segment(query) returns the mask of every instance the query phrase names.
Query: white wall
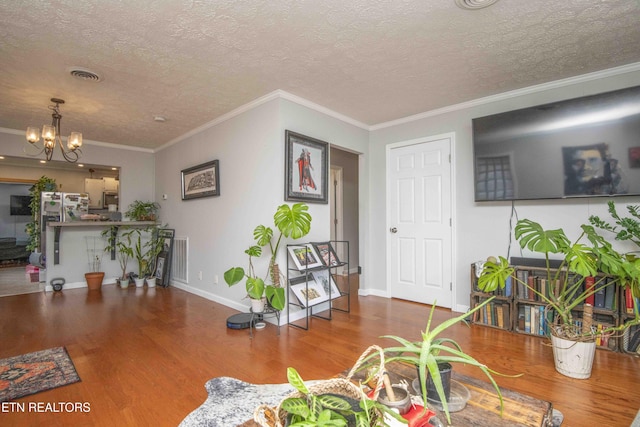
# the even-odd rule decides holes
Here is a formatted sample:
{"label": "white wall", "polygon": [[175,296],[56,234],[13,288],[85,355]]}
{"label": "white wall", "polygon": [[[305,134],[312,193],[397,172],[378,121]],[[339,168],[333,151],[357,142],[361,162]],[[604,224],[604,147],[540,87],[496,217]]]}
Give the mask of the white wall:
{"label": "white wall", "polygon": [[[167,194],[167,200],[160,200],[163,221],[176,230],[176,236],[189,238],[188,283],[175,285],[238,309],[249,307],[243,283],[229,289],[222,275],[232,266],[246,267],[248,259],[243,251],[254,243],[252,236],[253,229],[260,224],[273,227],[273,214],[278,206],[284,202],[284,168],[285,146],[284,134],[287,129],[354,150],[366,148],[368,133],[363,130],[277,96],[259,102],[242,112],[230,114],[226,119],[217,121],[176,143],[160,150],[156,155],[156,189],[158,195]],[[220,196],[181,201],[180,170],[215,159],[220,161]],[[328,204],[309,204],[313,219],[311,231],[304,241],[323,240],[329,239],[329,219]],[[258,272],[266,272],[266,257],[256,265]],[[286,265],[286,255],[282,248],[278,259],[281,265]]]}
{"label": "white wall", "polygon": [[[472,262],[483,259],[490,255],[507,255],[510,241],[511,202],[474,203],[471,118],[478,117],[555,101],[609,91],[640,84],[640,72],[635,71],[596,79],[587,76],[580,81],[566,85],[562,81],[510,94],[504,94],[490,99],[472,102],[458,108],[400,123],[380,126],[371,132],[368,181],[370,187],[368,208],[371,218],[368,232],[371,237],[370,247],[384,248],[386,240],[386,194],[375,189],[385,188],[385,147],[393,143],[451,132],[455,132],[453,167],[456,175],[454,226],[455,234],[453,310],[464,311],[468,308],[470,287],[469,267]],[[606,199],[593,199],[516,202],[515,207],[519,218],[530,218],[539,222],[544,226],[556,228],[563,227],[570,237],[577,237],[578,225],[587,221],[590,215],[595,214],[608,218],[606,211]],[[386,277],[387,272],[385,251],[372,251],[366,262],[375,277]],[[387,291],[385,280],[373,283],[375,290],[383,293]],[[520,253],[518,243],[512,242],[510,256],[528,256]],[[640,203],[637,197],[615,198],[618,203]]]}

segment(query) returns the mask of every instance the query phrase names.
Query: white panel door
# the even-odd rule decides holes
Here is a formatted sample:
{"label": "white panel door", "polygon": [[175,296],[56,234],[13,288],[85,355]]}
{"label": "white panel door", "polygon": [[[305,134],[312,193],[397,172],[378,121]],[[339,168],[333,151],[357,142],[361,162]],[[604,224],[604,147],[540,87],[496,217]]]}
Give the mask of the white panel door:
{"label": "white panel door", "polygon": [[417,143],[390,149],[388,153],[388,206],[389,228],[388,233],[389,288],[391,296],[412,301],[429,304],[436,302],[438,306],[451,308],[452,302],[452,253],[450,137],[431,141]]}

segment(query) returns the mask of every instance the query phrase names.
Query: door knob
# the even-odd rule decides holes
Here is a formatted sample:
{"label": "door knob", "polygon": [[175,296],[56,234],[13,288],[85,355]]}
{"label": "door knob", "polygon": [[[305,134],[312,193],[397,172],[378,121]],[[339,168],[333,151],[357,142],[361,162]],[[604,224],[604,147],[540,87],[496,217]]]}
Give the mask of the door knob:
{"label": "door knob", "polygon": [[391,229],[390,227],[390,232],[393,233],[397,233],[397,231],[398,231],[396,227],[392,227]]}

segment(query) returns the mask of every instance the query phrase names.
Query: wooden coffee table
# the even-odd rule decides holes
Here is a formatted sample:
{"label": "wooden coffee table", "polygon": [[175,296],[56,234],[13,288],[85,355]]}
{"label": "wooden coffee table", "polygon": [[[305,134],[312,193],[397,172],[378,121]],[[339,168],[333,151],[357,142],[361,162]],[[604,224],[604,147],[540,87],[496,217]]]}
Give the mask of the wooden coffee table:
{"label": "wooden coffee table", "polygon": [[[552,404],[505,388],[500,388],[503,397],[504,407],[501,417],[500,412],[500,401],[492,384],[474,378],[459,374],[454,370],[451,378],[457,381],[466,387],[470,393],[470,398],[465,407],[460,411],[450,413],[452,426],[504,427],[521,426],[552,427]],[[407,381],[412,392],[411,384],[417,375],[415,366],[402,363],[388,363],[386,367],[392,383],[398,383],[402,380]],[[445,426],[447,421],[445,413],[435,410],[439,418]]]}
{"label": "wooden coffee table", "polygon": [[[500,388],[503,397],[504,407],[502,415],[500,413],[500,401],[493,386],[487,382],[456,373],[454,369],[452,379],[464,385],[470,391],[470,398],[463,410],[450,413],[452,426],[499,427],[529,426],[534,427],[552,427],[552,404],[505,388]],[[415,366],[395,362],[387,364],[386,368],[392,383],[399,383],[402,379],[409,384],[409,391],[413,393],[412,383],[417,375]],[[437,415],[444,425],[448,425],[445,413],[436,410]],[[259,425],[253,421],[249,420],[240,426],[245,427],[255,427]],[[354,376],[355,380],[363,381],[364,373],[358,373]],[[346,376],[349,371],[345,371],[342,375]]]}

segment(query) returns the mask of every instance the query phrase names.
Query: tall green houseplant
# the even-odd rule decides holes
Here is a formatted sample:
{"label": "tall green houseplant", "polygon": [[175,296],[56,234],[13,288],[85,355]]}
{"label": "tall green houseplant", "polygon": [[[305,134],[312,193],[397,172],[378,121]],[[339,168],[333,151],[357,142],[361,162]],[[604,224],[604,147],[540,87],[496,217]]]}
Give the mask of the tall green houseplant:
{"label": "tall green houseplant", "polygon": [[[486,262],[478,281],[478,286],[482,291],[491,292],[499,288],[504,288],[507,278],[511,276],[517,282],[538,296],[540,300],[545,302],[549,311],[554,315],[555,321],[550,334],[559,338],[574,341],[594,341],[597,335],[619,332],[632,325],[640,323],[637,307],[634,311],[637,317],[625,323],[598,331],[583,331],[576,319],[576,308],[583,306],[586,300],[605,286],[614,285],[623,288],[628,285],[632,287],[636,296],[640,279],[640,259],[630,254],[622,254],[616,251],[606,239],[597,233],[593,226],[585,224],[581,226],[581,233],[575,241],[570,241],[563,229],[545,229],[538,223],[528,219],[519,220],[515,228],[515,236],[521,247],[544,256],[547,283],[556,284],[545,294],[514,275],[514,269],[504,257],[499,257],[498,263]],[[551,261],[553,255],[562,257],[559,268],[550,268]],[[587,277],[594,277],[594,285],[589,287],[583,285]]]}
{"label": "tall green houseplant", "polygon": [[122,228],[113,226],[102,231],[102,236],[108,239],[105,248],[105,252],[116,251],[116,255],[121,269],[121,274],[120,279],[123,280],[127,279],[127,267],[130,259],[134,257],[134,243],[132,239],[132,229],[125,229],[122,233],[118,233]]}
{"label": "tall green houseplant", "polygon": [[41,193],[57,191],[57,185],[55,179],[43,176],[30,188],[29,192],[31,197],[30,209],[31,207],[32,216],[31,220],[26,226],[25,230],[29,238],[29,239],[26,249],[34,252],[43,251],[40,247],[42,227],[41,224]]}
{"label": "tall green houseplant", "polygon": [[[308,206],[303,203],[297,203],[291,206],[287,204],[280,205],[273,216],[274,224],[279,232],[277,239],[274,241],[274,232],[272,228],[260,224],[254,229],[253,236],[256,243],[244,251],[250,257],[247,271],[241,267],[232,267],[224,273],[224,278],[228,286],[232,286],[246,279],[245,284],[248,296],[253,299],[259,299],[265,296],[272,307],[281,311],[285,305],[285,290],[280,284],[280,274],[276,259],[283,238],[299,239],[307,235],[310,231],[312,218],[308,211]],[[264,278],[257,275],[254,268],[253,259],[262,257],[264,246],[269,246],[270,254],[268,268]],[[270,278],[271,284],[264,283]]]}
{"label": "tall green houseplant", "polygon": [[163,249],[163,239],[160,238],[159,231],[159,226],[154,225],[146,227],[133,227],[125,233],[130,234],[133,244],[133,255],[138,265],[138,278],[143,278],[151,276],[154,270],[157,257]]}

